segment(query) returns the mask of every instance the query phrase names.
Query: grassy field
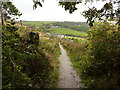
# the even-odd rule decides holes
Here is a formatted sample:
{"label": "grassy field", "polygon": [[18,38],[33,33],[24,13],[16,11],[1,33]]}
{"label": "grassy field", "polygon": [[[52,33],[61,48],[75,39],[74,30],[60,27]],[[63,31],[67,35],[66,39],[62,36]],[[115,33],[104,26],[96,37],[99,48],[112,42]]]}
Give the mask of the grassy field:
{"label": "grassy field", "polygon": [[83,37],[87,35],[87,33],[85,32],[78,31],[66,28],[51,28],[47,30],[48,32],[58,34],[62,34],[70,36],[78,36]]}
{"label": "grassy field", "polygon": [[[27,25],[31,26],[29,25],[34,25],[40,29],[41,30],[45,32],[47,32],[57,34],[61,34],[69,36],[80,37],[86,37],[87,33],[86,34],[86,30],[83,29],[86,29],[86,24],[82,22],[79,22],[78,24],[80,23],[82,25],[80,26],[75,23],[78,23],[76,22],[64,22],[60,21],[62,22],[50,21],[24,21],[23,24]],[[59,28],[52,28],[55,26],[59,26]]]}
{"label": "grassy field", "polygon": [[23,21],[23,24],[27,24],[38,25],[46,24],[53,23],[52,21]]}

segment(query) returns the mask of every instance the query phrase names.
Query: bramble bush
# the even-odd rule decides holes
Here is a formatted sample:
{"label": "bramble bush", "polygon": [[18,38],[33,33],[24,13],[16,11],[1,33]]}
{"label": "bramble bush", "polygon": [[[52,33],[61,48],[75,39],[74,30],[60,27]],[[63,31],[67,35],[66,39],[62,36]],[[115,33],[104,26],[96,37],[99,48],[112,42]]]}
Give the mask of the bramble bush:
{"label": "bramble bush", "polygon": [[3,27],[2,36],[2,56],[3,54],[2,59],[2,67],[4,68],[2,68],[4,72],[3,73],[2,78],[3,80],[2,85],[3,83],[3,88],[14,88],[18,87],[18,88],[22,86],[23,87],[29,87],[30,83],[30,79],[26,73],[21,71],[24,69],[23,67],[27,66],[25,62],[25,59],[27,56],[24,51],[22,47],[22,43],[23,44],[20,39],[18,33],[16,31],[19,29],[13,26],[8,25],[6,26]]}
{"label": "bramble bush", "polygon": [[[42,46],[38,45],[34,43],[30,43],[29,38],[29,36],[23,38],[21,34],[21,37],[18,32],[19,27],[17,27],[13,25],[7,25],[3,27],[2,36],[2,64],[3,70],[2,81],[3,89],[8,88],[12,89],[15,88],[37,88],[46,87],[46,85],[50,82],[48,81],[54,78],[49,78],[51,74],[54,70],[54,66],[52,66],[50,59],[47,57],[43,51]],[[28,34],[27,34],[25,35],[30,35]],[[44,47],[45,49],[47,48],[45,47]]]}
{"label": "bramble bush", "polygon": [[89,87],[104,88],[116,88],[120,87],[120,76],[119,78],[120,72],[120,40],[120,31],[118,30],[118,26],[107,22],[97,22],[88,32],[88,41],[89,47],[88,47],[90,56],[89,54],[91,60],[88,61],[90,61],[90,65],[89,63],[85,69],[84,67],[84,75],[86,75],[91,80],[89,85],[88,85]]}

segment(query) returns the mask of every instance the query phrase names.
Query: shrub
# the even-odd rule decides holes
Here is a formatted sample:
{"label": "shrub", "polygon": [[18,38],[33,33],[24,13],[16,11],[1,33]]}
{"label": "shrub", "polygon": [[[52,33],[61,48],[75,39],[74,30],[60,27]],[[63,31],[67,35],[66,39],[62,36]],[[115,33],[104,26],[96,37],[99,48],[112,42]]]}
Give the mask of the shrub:
{"label": "shrub", "polygon": [[[91,63],[83,70],[85,71],[84,75],[87,75],[88,78],[89,76],[92,81],[90,87],[94,87],[115,88],[120,87],[120,76],[119,78],[120,72],[120,40],[120,31],[118,30],[118,26],[116,25],[111,24],[107,22],[98,22],[89,30],[88,34],[89,52],[90,50]],[[95,84],[96,82],[97,84],[97,85]]]}
{"label": "shrub", "polygon": [[2,83],[3,85],[3,89],[8,88],[36,88],[45,87],[46,83],[47,83],[46,80],[49,76],[51,72],[52,69],[53,71],[53,68],[48,58],[43,52],[41,48],[33,44],[28,43],[27,40],[29,38],[24,38],[20,37],[17,31],[19,29],[14,26],[8,25],[3,27],[2,38],[3,36],[2,41],[2,59],[3,75],[2,79],[3,79]]}

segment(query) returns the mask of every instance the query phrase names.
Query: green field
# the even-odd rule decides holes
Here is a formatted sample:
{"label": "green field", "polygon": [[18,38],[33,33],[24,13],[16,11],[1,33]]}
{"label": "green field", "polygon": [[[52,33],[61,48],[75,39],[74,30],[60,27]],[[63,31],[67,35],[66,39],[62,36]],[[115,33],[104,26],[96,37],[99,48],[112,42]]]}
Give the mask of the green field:
{"label": "green field", "polygon": [[23,24],[27,24],[36,25],[40,25],[52,23],[54,22],[50,21],[23,21]]}
{"label": "green field", "polygon": [[[60,21],[62,22],[56,21],[24,21],[23,24],[31,26],[32,25],[36,25],[34,26],[45,32],[47,32],[57,34],[61,34],[69,36],[78,37],[86,37],[87,33],[86,33],[88,29],[88,27],[86,23],[84,22],[68,22]],[[57,27],[55,26],[59,26],[58,28],[54,28],[52,27]]]}
{"label": "green field", "polygon": [[86,32],[78,31],[72,29],[66,28],[51,28],[47,30],[48,32],[58,34],[63,34],[69,36],[78,36],[83,37],[87,35],[87,33]]}

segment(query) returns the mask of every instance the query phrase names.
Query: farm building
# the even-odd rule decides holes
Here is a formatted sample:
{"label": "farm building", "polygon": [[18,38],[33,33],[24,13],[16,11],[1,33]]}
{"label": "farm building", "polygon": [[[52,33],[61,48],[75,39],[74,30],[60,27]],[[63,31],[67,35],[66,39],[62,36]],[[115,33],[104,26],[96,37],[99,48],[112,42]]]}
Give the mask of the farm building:
{"label": "farm building", "polygon": [[64,35],[57,35],[58,37],[62,39],[66,39],[66,36]]}

